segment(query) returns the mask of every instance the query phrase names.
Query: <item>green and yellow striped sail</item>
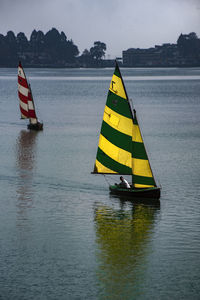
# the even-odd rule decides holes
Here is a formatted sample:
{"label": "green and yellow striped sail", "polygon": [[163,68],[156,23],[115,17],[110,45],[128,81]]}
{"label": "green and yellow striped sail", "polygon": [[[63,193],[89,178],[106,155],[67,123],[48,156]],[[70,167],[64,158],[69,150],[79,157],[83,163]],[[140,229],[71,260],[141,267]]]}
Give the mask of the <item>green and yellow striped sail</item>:
{"label": "green and yellow striped sail", "polygon": [[134,111],[133,125],[132,146],[132,172],[133,176],[132,180],[134,185],[136,188],[140,188],[155,187],[156,185],[152,172],[148,158],[143,141],[140,129],[138,123],[135,110]]}
{"label": "green and yellow striped sail", "polygon": [[134,118],[132,112],[121,74],[118,66],[116,62],[115,70],[110,85],[106,105],[104,111],[103,120],[100,134],[96,160],[94,168],[94,173],[111,174],[132,175],[133,183],[135,187],[151,187],[156,186],[150,166],[147,156],[135,113]]}

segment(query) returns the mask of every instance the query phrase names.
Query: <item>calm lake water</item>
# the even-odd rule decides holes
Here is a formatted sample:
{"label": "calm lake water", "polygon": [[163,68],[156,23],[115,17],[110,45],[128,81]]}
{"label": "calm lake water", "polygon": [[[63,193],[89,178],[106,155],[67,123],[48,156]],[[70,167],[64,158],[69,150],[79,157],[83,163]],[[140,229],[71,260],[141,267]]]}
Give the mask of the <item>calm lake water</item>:
{"label": "calm lake water", "polygon": [[138,299],[200,299],[200,129],[200,69],[121,69],[129,97],[133,100],[141,126],[145,142],[156,179],[163,186],[159,207],[122,201],[109,195],[107,179],[110,183],[117,182],[119,178],[89,174],[93,170],[104,107],[113,69],[26,69],[26,74],[30,80],[39,119],[44,121],[44,132],[27,132],[25,120],[20,120],[19,105],[17,95],[17,69],[0,69],[0,163],[0,299],[54,299],[93,299],[127,300]]}

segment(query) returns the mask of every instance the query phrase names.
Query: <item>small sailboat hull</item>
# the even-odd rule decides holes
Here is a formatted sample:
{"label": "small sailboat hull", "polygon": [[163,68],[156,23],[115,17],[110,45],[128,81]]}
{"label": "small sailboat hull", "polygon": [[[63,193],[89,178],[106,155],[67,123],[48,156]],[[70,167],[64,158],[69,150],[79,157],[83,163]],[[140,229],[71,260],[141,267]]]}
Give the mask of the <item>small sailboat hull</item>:
{"label": "small sailboat hull", "polygon": [[29,130],[33,130],[38,131],[43,130],[43,123],[37,122],[39,123],[33,124],[31,124],[31,123],[27,125],[27,127]]}
{"label": "small sailboat hull", "polygon": [[112,194],[126,197],[133,198],[140,198],[155,199],[159,199],[160,197],[160,188],[158,187],[146,188],[138,189],[140,188],[131,189],[133,188],[129,189],[120,187],[117,185],[113,185],[109,187],[111,195]]}

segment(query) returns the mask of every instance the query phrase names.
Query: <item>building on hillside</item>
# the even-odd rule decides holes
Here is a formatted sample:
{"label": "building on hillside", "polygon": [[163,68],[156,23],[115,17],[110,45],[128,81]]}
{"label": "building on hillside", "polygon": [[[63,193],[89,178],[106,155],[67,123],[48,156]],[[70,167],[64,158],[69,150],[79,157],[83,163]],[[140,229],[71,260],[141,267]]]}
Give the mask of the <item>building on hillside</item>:
{"label": "building on hillside", "polygon": [[143,49],[135,48],[131,48],[127,50],[122,52],[123,62],[123,66],[128,67],[157,67],[172,66],[177,64],[179,54],[178,53],[177,45],[173,44],[164,44],[161,46],[157,45],[153,48]]}

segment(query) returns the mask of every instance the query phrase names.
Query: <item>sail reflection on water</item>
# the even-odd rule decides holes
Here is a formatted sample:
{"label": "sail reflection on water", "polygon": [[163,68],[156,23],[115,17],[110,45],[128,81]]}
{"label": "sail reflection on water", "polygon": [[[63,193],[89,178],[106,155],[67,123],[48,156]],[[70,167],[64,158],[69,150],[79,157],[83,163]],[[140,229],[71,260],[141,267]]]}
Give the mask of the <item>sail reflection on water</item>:
{"label": "sail reflection on water", "polygon": [[147,265],[147,257],[151,250],[151,241],[153,237],[153,231],[155,219],[157,218],[159,211],[159,207],[147,206],[139,204],[137,205],[133,205],[131,210],[124,209],[123,206],[118,210],[105,206],[96,206],[95,211],[96,239],[98,247],[98,262],[99,268],[97,272],[97,276],[101,287],[102,293],[107,296],[108,299],[134,299],[128,297],[130,296],[137,295],[143,282]]}
{"label": "sail reflection on water", "polygon": [[32,185],[33,173],[36,156],[36,144],[37,132],[33,131],[26,131],[22,130],[19,135],[17,141],[16,150],[16,164],[18,176],[18,190],[17,188],[18,200],[17,205],[19,208],[19,213],[22,217],[24,210],[29,207],[32,207],[32,203],[33,191]]}

